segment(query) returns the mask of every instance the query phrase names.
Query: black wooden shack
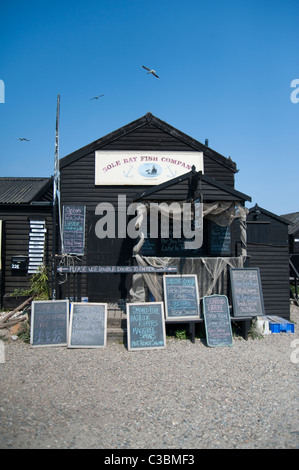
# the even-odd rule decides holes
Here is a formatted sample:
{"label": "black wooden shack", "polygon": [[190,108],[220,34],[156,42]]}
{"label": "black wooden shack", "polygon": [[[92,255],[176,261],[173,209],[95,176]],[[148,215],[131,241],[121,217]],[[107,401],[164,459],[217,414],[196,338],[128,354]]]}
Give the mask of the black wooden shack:
{"label": "black wooden shack", "polygon": [[5,294],[9,294],[17,290],[28,289],[31,274],[35,273],[40,264],[46,264],[49,268],[52,246],[52,206],[53,178],[0,177],[0,278],[0,287],[1,305],[3,305],[3,298]]}
{"label": "black wooden shack", "polygon": [[289,231],[288,229],[289,237],[289,242],[290,254],[295,255],[299,255],[299,212],[292,212],[294,213],[290,213],[282,215],[283,218],[289,221]]}
{"label": "black wooden shack", "polygon": [[[250,197],[236,190],[234,186],[237,168],[234,162],[149,113],[139,119],[60,159],[60,179],[62,209],[71,206],[85,206],[85,243],[83,256],[62,256],[59,266],[126,266],[138,264],[164,263],[166,258],[178,267],[178,272],[201,272],[200,276],[209,278],[208,286],[202,288],[201,296],[216,288],[211,279],[217,280],[230,266],[239,266],[246,249],[241,233],[246,221],[245,201],[251,201]],[[154,240],[146,239],[141,251],[134,249],[138,241],[126,236],[119,236],[117,224],[131,203],[147,204],[154,201],[179,202],[194,201],[198,196],[204,205],[204,242],[202,247],[196,251],[183,249],[181,241],[160,238]],[[60,296],[88,297],[89,301],[117,302],[121,299],[138,298],[147,299],[149,289],[159,301],[159,292],[153,293],[146,282],[150,278],[161,286],[161,276],[141,275],[145,287],[142,294],[137,276],[111,273],[102,274],[87,272],[73,275],[61,273],[60,278]],[[107,203],[107,211],[115,211],[116,237],[99,239],[95,230],[100,217],[96,206]],[[220,291],[227,293],[228,286],[226,273]],[[162,170],[162,164],[166,180],[160,181],[159,174]],[[119,204],[119,196],[126,196],[122,208]],[[218,214],[222,214],[222,222],[217,224]],[[131,217],[125,215],[127,223]]]}
{"label": "black wooden shack", "polygon": [[289,248],[288,233],[289,221],[285,218],[268,211],[257,205],[255,205],[249,212],[247,219],[247,266],[260,267],[262,287],[266,315],[277,315],[288,319],[290,315],[289,264]]}
{"label": "black wooden shack", "polygon": [[289,242],[290,272],[291,296],[298,306],[299,304],[299,212],[295,212],[282,215],[283,218],[289,221],[289,231],[288,229],[289,237]]}
{"label": "black wooden shack", "polygon": [[[211,294],[223,294],[230,296],[229,267],[260,267],[266,313],[289,318],[289,257],[288,220],[257,206],[248,211],[244,204],[252,199],[235,188],[236,163],[203,144],[149,113],[142,117],[60,159],[59,203],[57,208],[56,231],[59,239],[54,245],[57,272],[54,297],[79,301],[86,297],[91,302],[145,301],[151,299],[159,301],[163,298],[161,273],[133,273],[133,268],[174,268],[181,274],[191,273],[198,276],[200,297]],[[34,273],[41,262],[53,268],[53,178],[0,178],[1,303],[4,295],[29,286],[30,275]],[[190,210],[192,229],[202,236],[202,243],[196,248],[187,248],[188,237],[176,237],[177,219],[182,227],[186,204]],[[152,232],[151,219],[153,205],[158,207],[158,234]],[[171,210],[168,231],[164,232],[163,203]],[[127,234],[133,221],[134,235]]]}

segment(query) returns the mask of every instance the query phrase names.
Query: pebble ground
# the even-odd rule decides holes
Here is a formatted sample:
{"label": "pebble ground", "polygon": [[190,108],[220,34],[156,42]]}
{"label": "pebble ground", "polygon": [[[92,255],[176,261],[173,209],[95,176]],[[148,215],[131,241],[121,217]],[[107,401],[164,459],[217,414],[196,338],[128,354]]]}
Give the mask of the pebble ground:
{"label": "pebble ground", "polygon": [[295,334],[281,333],[246,341],[240,337],[235,337],[233,347],[209,348],[203,339],[197,339],[194,344],[188,340],[167,339],[166,350],[135,351],[129,352],[123,344],[113,343],[102,349],[32,348],[20,340],[5,342],[5,362],[0,364],[0,449],[9,449],[248,449],[299,449],[299,385],[298,381],[299,363],[299,308],[292,307],[291,319],[295,322]]}

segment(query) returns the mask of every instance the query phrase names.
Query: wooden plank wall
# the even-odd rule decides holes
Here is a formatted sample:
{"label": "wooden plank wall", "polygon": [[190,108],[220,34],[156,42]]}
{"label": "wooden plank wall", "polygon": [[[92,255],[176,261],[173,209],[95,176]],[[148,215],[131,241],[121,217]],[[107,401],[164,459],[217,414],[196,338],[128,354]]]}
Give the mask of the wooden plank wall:
{"label": "wooden plank wall", "polygon": [[[123,247],[123,240],[96,240],[94,235],[90,236],[92,229],[94,233],[95,209],[98,204],[104,202],[110,202],[116,209],[118,201],[118,195],[122,194],[126,195],[128,205],[134,200],[136,195],[148,189],[150,186],[95,186],[95,148],[89,153],[61,168],[61,185],[62,205],[86,205],[86,239],[85,254],[77,264],[100,265],[126,264],[130,261],[122,256],[125,250],[130,259],[129,247]],[[144,125],[101,147],[100,150],[106,151],[111,150],[123,150],[194,151],[195,149],[176,137],[149,123]],[[103,275],[91,274],[81,276],[81,295],[88,296],[88,291],[94,291],[93,301],[102,300],[103,292],[109,300],[117,300],[116,291],[119,299],[122,295],[120,291],[126,292],[130,283],[129,276],[124,280],[122,275],[114,275],[108,276],[104,279]],[[204,168],[205,174],[230,187],[234,187],[234,171],[204,154]],[[189,190],[189,184],[187,180],[164,191],[161,197],[165,200],[185,200]],[[208,199],[220,200],[224,194],[222,190],[211,188]],[[62,295],[67,292],[68,287],[65,283],[62,287]],[[70,283],[74,285],[71,275],[69,277]],[[98,284],[98,294],[95,293]]]}
{"label": "wooden plank wall", "polygon": [[265,212],[261,209],[257,218],[254,211],[248,214],[247,232],[249,263],[251,267],[260,267],[262,284],[266,314],[271,315],[277,315],[288,319],[290,314],[289,273],[289,253],[288,230],[288,225],[277,217]]}
{"label": "wooden plank wall", "polygon": [[288,245],[282,245],[248,244],[247,248],[250,262],[249,267],[259,267],[260,270],[265,309],[266,315],[277,315],[289,320],[290,312],[289,276],[289,260]]}
{"label": "wooden plank wall", "polygon": [[19,206],[4,206],[0,208],[0,218],[4,220],[3,239],[3,259],[4,263],[3,270],[3,293],[10,293],[17,289],[28,289],[30,276],[18,276],[12,275],[11,264],[11,257],[18,255],[28,256],[30,224],[29,219],[36,219],[45,220],[47,230],[45,248],[45,262],[50,269],[50,263],[52,251],[52,208],[47,209],[43,208],[34,208],[30,206],[23,207]]}

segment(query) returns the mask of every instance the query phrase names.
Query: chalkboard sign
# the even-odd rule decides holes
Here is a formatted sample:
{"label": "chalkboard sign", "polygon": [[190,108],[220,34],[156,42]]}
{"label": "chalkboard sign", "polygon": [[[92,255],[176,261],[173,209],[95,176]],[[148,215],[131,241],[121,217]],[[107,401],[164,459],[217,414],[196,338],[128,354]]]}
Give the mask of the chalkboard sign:
{"label": "chalkboard sign", "polygon": [[228,300],[225,295],[212,295],[203,297],[203,307],[205,327],[207,344],[211,347],[224,346],[232,346],[232,334]]}
{"label": "chalkboard sign", "polygon": [[84,303],[71,303],[71,309],[70,326],[68,342],[68,348],[102,348],[106,347],[107,327],[107,304],[101,303]]}
{"label": "chalkboard sign", "polygon": [[84,255],[84,245],[85,223],[85,206],[67,206],[63,206],[63,253],[71,254]]}
{"label": "chalkboard sign", "polygon": [[69,300],[58,300],[56,301],[32,301],[32,308],[31,321],[30,342],[31,346],[67,346],[69,310]]}
{"label": "chalkboard sign", "polygon": [[233,306],[233,316],[251,316],[264,315],[264,307],[263,298],[259,268],[230,268],[230,277]]}
{"label": "chalkboard sign", "polygon": [[127,332],[128,350],[130,351],[134,350],[153,349],[164,349],[166,345],[165,327],[164,316],[163,302],[149,302],[147,303],[137,303],[127,304]]}
{"label": "chalkboard sign", "polygon": [[211,255],[227,255],[231,254],[231,232],[230,227],[226,226],[220,226],[214,222],[210,222],[210,249]]}
{"label": "chalkboard sign", "polygon": [[187,320],[198,319],[200,315],[199,297],[197,276],[192,274],[188,275],[164,275],[163,279],[164,295],[164,299],[166,319],[180,320],[178,321]]}
{"label": "chalkboard sign", "polygon": [[[173,230],[172,220],[170,220],[169,227],[169,237],[160,239],[161,245],[161,256],[182,257],[186,257],[199,256],[204,254],[204,245],[197,249],[185,249],[185,242],[193,242],[194,238],[189,239],[185,238],[182,233],[182,236],[178,238],[174,237]],[[191,221],[191,229],[194,233],[195,230],[194,221]]]}

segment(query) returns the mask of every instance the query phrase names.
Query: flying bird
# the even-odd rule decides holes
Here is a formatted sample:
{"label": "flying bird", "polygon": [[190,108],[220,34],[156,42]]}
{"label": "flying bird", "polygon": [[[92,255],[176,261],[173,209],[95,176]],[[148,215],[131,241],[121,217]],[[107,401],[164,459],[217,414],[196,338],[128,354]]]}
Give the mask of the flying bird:
{"label": "flying bird", "polygon": [[99,99],[99,98],[105,96],[103,94],[101,95],[99,95],[92,98],[90,98],[90,100]]}
{"label": "flying bird", "polygon": [[156,74],[155,70],[151,69],[148,68],[142,65],[142,67],[148,71],[147,73],[150,74],[154,75],[157,79],[158,78],[160,77]]}
{"label": "flying bird", "polygon": [[23,141],[28,141],[29,143],[30,140],[26,138],[19,138],[16,140]]}

